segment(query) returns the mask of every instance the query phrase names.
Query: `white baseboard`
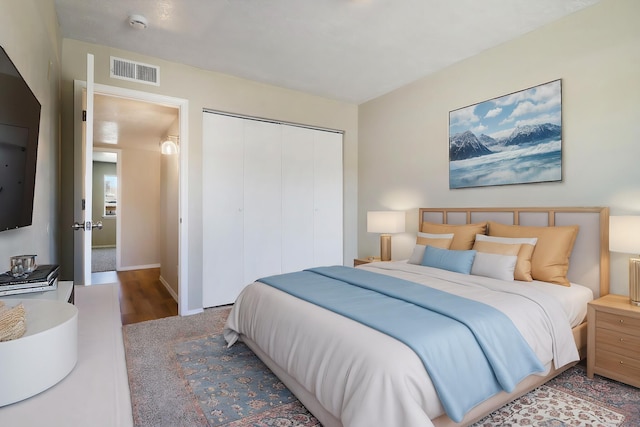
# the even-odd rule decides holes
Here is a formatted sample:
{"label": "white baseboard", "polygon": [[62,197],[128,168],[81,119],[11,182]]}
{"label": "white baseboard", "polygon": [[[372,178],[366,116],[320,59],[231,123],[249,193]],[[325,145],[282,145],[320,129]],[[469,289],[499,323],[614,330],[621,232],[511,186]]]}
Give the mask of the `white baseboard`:
{"label": "white baseboard", "polygon": [[178,300],[178,296],[166,280],[160,275],[159,279],[162,284],[164,285],[167,290],[171,295],[176,302],[177,304]]}
{"label": "white baseboard", "polygon": [[138,270],[156,268],[160,268],[161,264],[150,264],[148,265],[128,266],[124,267],[122,266],[117,270],[120,271]]}
{"label": "white baseboard", "polygon": [[185,310],[179,313],[180,316],[188,316],[201,313],[204,312],[204,309],[200,308],[199,309],[187,310]]}

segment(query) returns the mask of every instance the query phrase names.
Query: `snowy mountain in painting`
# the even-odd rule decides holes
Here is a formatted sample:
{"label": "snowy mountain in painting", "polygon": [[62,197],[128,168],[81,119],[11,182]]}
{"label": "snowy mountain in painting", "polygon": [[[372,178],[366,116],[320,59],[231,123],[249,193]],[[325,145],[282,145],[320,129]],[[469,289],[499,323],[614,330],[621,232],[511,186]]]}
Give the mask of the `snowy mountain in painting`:
{"label": "snowy mountain in painting", "polygon": [[485,134],[480,134],[482,135],[478,136],[478,140],[484,145],[492,151],[492,147],[501,145],[500,141],[497,140]]}
{"label": "snowy mountain in painting", "polygon": [[454,135],[450,138],[450,161],[461,160],[476,157],[487,155],[493,152],[485,146],[471,131],[465,131],[465,132]]}
{"label": "snowy mountain in painting", "polygon": [[503,142],[505,146],[529,144],[535,144],[555,138],[560,139],[561,135],[561,127],[550,123],[546,123],[542,124],[517,126],[513,131]]}

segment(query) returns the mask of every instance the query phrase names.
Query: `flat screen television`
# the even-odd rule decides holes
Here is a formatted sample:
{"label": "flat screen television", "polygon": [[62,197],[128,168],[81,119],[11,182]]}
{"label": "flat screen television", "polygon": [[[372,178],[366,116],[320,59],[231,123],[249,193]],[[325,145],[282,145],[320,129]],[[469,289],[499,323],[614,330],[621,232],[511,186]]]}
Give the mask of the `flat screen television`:
{"label": "flat screen television", "polygon": [[0,46],[0,232],[26,226],[32,225],[37,153],[41,107],[39,102],[3,48]]}

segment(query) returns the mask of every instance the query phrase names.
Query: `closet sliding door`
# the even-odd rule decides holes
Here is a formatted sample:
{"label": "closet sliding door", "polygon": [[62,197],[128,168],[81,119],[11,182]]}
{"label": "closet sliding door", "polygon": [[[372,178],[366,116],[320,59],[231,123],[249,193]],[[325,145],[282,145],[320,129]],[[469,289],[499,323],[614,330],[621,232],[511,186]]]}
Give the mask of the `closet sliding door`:
{"label": "closet sliding door", "polygon": [[245,120],[234,117],[205,113],[203,117],[203,193],[202,197],[203,209],[203,228],[202,232],[203,244],[203,307],[225,304],[234,301],[245,283],[244,270],[244,163],[245,151],[244,146]]}
{"label": "closet sliding door", "polygon": [[281,135],[281,126],[273,123],[245,119],[244,162],[244,285],[250,283],[261,277],[279,274],[281,270],[281,248],[282,223],[281,208],[282,202],[281,179],[281,154],[282,150]]}
{"label": "closet sliding door", "polygon": [[208,307],[232,303],[246,285],[261,277],[295,271],[315,266],[343,264],[342,246],[342,134],[295,126],[204,112],[203,120],[203,306]]}
{"label": "closet sliding door", "polygon": [[283,229],[282,240],[282,266],[283,272],[290,272],[307,268],[313,265],[314,255],[314,229],[313,224],[314,202],[314,193],[313,189],[314,181],[314,131],[305,128],[289,126],[283,126],[282,155],[282,214],[283,222],[287,226]]}
{"label": "closet sliding door", "polygon": [[320,131],[316,131],[314,147],[314,209],[313,222],[314,236],[313,240],[314,246],[314,258],[313,265],[317,266],[326,265],[343,265],[343,183],[342,134]]}

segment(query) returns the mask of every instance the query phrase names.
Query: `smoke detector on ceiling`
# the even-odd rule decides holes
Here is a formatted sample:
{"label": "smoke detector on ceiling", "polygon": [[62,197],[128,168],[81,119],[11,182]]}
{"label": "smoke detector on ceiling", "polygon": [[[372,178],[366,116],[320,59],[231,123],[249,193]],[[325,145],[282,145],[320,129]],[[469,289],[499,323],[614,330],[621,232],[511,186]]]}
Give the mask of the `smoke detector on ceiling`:
{"label": "smoke detector on ceiling", "polygon": [[141,15],[134,14],[129,16],[129,21],[128,19],[129,24],[132,28],[140,30],[145,29],[146,29],[148,25],[148,21],[145,17]]}

